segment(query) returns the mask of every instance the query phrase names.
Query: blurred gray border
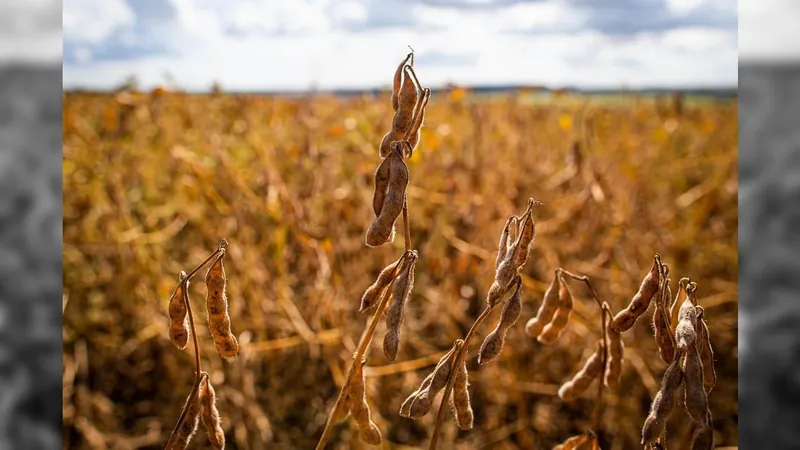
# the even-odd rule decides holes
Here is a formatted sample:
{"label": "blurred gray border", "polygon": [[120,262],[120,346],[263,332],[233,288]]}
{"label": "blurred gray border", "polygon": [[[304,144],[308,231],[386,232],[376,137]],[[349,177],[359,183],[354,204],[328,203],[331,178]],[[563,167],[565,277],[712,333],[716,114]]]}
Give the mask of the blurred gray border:
{"label": "blurred gray border", "polygon": [[739,444],[741,449],[800,449],[800,63],[777,62],[758,63],[740,61],[739,78],[739,346]]}

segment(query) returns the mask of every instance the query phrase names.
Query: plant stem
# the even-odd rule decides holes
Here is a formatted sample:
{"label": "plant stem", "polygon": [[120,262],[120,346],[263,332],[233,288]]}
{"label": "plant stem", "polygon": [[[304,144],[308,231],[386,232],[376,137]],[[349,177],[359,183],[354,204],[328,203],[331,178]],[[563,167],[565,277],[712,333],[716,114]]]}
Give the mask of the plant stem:
{"label": "plant stem", "polygon": [[602,367],[593,414],[592,429],[596,434],[599,434],[601,415],[602,398],[604,389],[604,382],[608,364],[608,341],[607,322],[612,315],[609,305],[601,300],[594,289],[588,276],[575,274],[563,268],[558,268],[557,271],[575,280],[583,282],[587,287],[592,297],[601,311],[602,349]]}
{"label": "plant stem", "polygon": [[493,308],[488,304],[483,311],[473,324],[464,339],[463,345],[454,359],[450,375],[442,397],[429,447],[429,450],[437,449],[438,438],[443,424],[446,408],[446,404],[449,399],[449,396],[453,388],[458,368],[462,364],[464,357],[467,353],[469,342],[476,330],[480,325],[489,315]]}
{"label": "plant stem", "polygon": [[213,259],[218,256],[221,251],[227,248],[228,243],[226,239],[222,239],[219,244],[217,249],[187,275],[187,280],[189,280],[200,270]]}
{"label": "plant stem", "polygon": [[[188,292],[189,286],[189,276],[185,276],[181,281],[183,293],[183,300],[187,309],[195,354],[196,376],[194,385],[187,402],[179,417],[178,421],[167,444],[169,445],[188,411],[191,401],[200,385],[202,377],[202,372],[201,361],[199,353],[199,348],[195,324]],[[211,259],[210,258],[193,271],[195,272]],[[214,254],[218,253],[220,249],[218,248]]]}
{"label": "plant stem", "polygon": [[[357,362],[361,361],[370,345],[375,331],[388,302],[393,282],[384,289],[380,300],[368,326],[363,332],[357,349],[353,357],[353,361],[346,376],[345,381],[341,389],[334,405],[328,416],[327,422],[316,448],[318,450],[323,450],[330,436],[334,424],[333,419],[338,411],[342,406],[347,395],[352,377],[355,371],[355,366]],[[402,260],[398,267],[402,265]]]}
{"label": "plant stem", "polygon": [[407,200],[405,200],[402,211],[403,215],[403,220],[405,251],[407,252],[411,250],[411,245],[410,224],[409,220]]}

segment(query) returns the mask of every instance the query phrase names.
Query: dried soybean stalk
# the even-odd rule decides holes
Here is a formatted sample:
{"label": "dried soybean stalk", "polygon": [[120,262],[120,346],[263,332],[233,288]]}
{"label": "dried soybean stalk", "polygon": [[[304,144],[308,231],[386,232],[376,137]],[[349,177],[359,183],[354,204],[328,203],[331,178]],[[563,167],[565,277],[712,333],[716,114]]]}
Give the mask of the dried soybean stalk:
{"label": "dried soybean stalk", "polygon": [[661,270],[661,260],[660,255],[655,254],[653,266],[641,282],[639,289],[632,299],[627,307],[616,314],[611,325],[612,329],[618,332],[623,332],[628,330],[635,324],[639,317],[646,312],[653,297],[659,289],[659,285]]}
{"label": "dried soybean stalk", "polygon": [[516,285],[513,295],[505,304],[501,312],[501,316],[494,330],[487,335],[480,348],[478,358],[478,363],[482,365],[494,360],[502,350],[507,332],[517,321],[521,312],[521,295],[522,281],[521,276],[517,275],[516,280]]}

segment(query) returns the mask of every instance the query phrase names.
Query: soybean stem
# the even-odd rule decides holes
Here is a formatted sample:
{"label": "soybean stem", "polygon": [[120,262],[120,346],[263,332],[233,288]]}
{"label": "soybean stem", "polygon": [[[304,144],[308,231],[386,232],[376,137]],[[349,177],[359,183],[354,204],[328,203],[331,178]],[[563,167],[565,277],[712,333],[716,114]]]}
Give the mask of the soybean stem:
{"label": "soybean stem", "polygon": [[333,419],[343,404],[348,392],[351,380],[355,371],[355,365],[362,360],[372,340],[374,333],[386,307],[390,294],[393,282],[383,290],[383,292],[380,300],[368,326],[363,332],[357,349],[353,357],[353,361],[349,369],[346,377],[333,408],[329,414],[325,427],[316,448],[318,450],[323,450],[330,436],[334,424]]}
{"label": "soybean stem", "polygon": [[405,244],[405,251],[407,252],[411,250],[411,244],[410,225],[409,220],[407,198],[404,202],[402,211],[403,215],[404,240]]}
{"label": "soybean stem", "polygon": [[219,255],[220,252],[226,248],[228,244],[226,239],[222,239],[219,244],[217,249],[211,254],[202,262],[190,272],[187,276],[187,280],[189,280],[210,261]]}
{"label": "soybean stem", "polygon": [[608,342],[607,321],[611,313],[609,305],[601,300],[594,289],[588,276],[575,274],[563,268],[558,268],[557,271],[575,280],[583,282],[587,287],[593,299],[601,310],[602,350],[602,367],[593,414],[592,428],[595,433],[599,433],[600,422],[601,418],[601,410],[605,376],[608,364]]}
{"label": "soybean stem", "polygon": [[436,419],[435,425],[428,450],[436,449],[440,432],[443,424],[445,413],[447,409],[446,404],[449,399],[449,396],[453,388],[458,368],[462,364],[464,357],[467,353],[469,342],[476,330],[484,320],[488,317],[492,310],[492,306],[488,305],[487,306],[473,324],[464,339],[464,343],[454,358],[447,384],[444,391]]}

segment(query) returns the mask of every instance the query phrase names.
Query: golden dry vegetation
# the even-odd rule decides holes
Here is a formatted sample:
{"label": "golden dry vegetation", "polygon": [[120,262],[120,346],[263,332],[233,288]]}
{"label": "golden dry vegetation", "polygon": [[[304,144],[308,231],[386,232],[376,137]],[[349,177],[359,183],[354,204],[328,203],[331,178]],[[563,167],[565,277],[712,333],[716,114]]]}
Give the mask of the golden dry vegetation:
{"label": "golden dry vegetation", "polygon": [[[217,94],[197,95],[160,91],[116,95],[66,94],[64,100],[64,448],[160,448],[168,438],[194,380],[193,352],[177,350],[168,340],[167,302],[182,270],[190,270],[226,238],[229,243],[226,267],[233,330],[243,349],[235,362],[222,361],[214,352],[203,312],[196,313],[205,367],[214,383],[229,448],[314,448],[367,319],[357,313],[362,292],[402,250],[403,238],[375,250],[364,246],[364,233],[374,217],[371,202],[378,143],[389,128],[392,114],[388,93],[340,98],[332,96],[284,97]],[[473,349],[468,364],[476,428],[461,432],[448,417],[441,440],[443,448],[547,449],[588,427],[591,419],[592,393],[566,404],[557,397],[558,387],[580,368],[600,335],[596,307],[582,285],[572,285],[576,303],[570,327],[554,346],[544,346],[524,335],[524,323],[534,315],[556,267],[588,275],[601,298],[616,312],[627,305],[658,251],[670,267],[674,293],[679,277],[691,276],[707,315],[719,379],[710,396],[717,446],[737,446],[737,108],[735,100],[687,99],[680,109],[671,98],[635,96],[616,99],[523,92],[485,96],[458,89],[432,95],[419,148],[410,161],[409,206],[414,247],[419,251],[415,287],[407,307],[401,347],[395,364],[387,362],[378,344],[368,352],[367,397],[387,448],[425,448],[436,414],[414,421],[398,416],[399,405],[483,310],[486,292],[493,278],[497,239],[508,215],[522,211],[529,196],[546,203],[534,211],[538,232],[523,274],[523,310],[496,363],[478,367]],[[601,442],[606,450],[640,448],[641,428],[666,365],[659,357],[650,326],[651,309],[625,337],[626,351],[620,388],[606,394]],[[686,415],[677,406],[668,427],[670,448],[685,448],[690,428]],[[365,448],[352,421],[336,426],[329,448]],[[190,291],[200,312],[205,290],[199,277]],[[207,448],[206,434],[200,431],[189,448]],[[476,345],[493,327],[479,329]],[[382,322],[375,339],[384,339]]]}

